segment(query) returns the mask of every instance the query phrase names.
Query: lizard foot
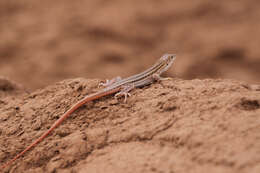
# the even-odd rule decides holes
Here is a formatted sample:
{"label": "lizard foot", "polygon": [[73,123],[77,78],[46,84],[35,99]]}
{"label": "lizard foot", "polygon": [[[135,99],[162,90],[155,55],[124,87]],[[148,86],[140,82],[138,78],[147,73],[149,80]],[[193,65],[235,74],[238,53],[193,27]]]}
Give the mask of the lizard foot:
{"label": "lizard foot", "polygon": [[124,103],[126,103],[127,99],[127,97],[130,97],[132,95],[129,93],[133,88],[134,90],[135,85],[134,87],[134,84],[131,84],[124,86],[121,91],[116,94],[115,93],[115,98],[118,99],[118,97],[123,96],[124,96]]}
{"label": "lizard foot", "polygon": [[116,94],[115,95],[116,100],[117,99],[122,96],[124,96],[124,103],[126,103],[127,99],[127,97],[130,97],[132,95],[130,93],[122,91],[123,92],[120,92]]}

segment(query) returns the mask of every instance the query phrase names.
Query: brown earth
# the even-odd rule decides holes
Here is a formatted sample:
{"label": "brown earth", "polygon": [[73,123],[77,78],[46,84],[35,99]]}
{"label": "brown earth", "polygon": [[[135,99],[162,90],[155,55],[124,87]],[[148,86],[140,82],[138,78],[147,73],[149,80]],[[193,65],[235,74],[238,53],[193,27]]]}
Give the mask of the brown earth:
{"label": "brown earth", "polygon": [[[126,103],[111,97],[106,97],[82,107],[71,116],[48,137],[33,149],[25,154],[23,158],[18,160],[5,170],[12,172],[135,172],[175,172],[179,173],[198,172],[208,172],[256,173],[260,172],[260,86],[229,80],[189,80],[173,79],[139,89],[134,90]],[[54,121],[59,117],[75,102],[86,95],[97,91],[98,80],[88,80],[80,78],[60,82],[29,94],[24,93],[18,88],[14,90],[0,90],[5,96],[0,98],[1,111],[0,122],[1,135],[0,142],[0,156],[1,164],[9,160],[31,143],[51,126]]]}
{"label": "brown earth", "polygon": [[176,79],[133,91],[127,103],[108,97],[87,105],[76,112],[58,128],[45,140],[4,171],[11,172],[167,172],[185,173],[190,172],[251,172],[260,173],[260,167],[260,77],[260,13],[258,0],[221,0],[217,1],[203,0],[190,1],[154,0],[119,0],[111,1],[97,0],[93,1],[49,0],[42,1],[28,0],[24,1],[0,0],[0,164],[5,163],[39,136],[74,103],[85,95],[97,91],[98,80],[88,80],[92,78],[105,79],[120,75],[124,77],[137,73],[148,67],[164,53],[177,53],[177,59],[173,67],[164,75],[175,76],[186,80]]}

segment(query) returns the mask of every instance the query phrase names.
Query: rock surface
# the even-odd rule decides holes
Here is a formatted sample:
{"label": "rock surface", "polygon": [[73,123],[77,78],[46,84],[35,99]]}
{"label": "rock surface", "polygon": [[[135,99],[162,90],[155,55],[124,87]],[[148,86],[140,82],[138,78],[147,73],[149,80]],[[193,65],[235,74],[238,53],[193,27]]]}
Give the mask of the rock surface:
{"label": "rock surface", "polygon": [[[113,173],[128,172],[154,172],[199,173],[206,172],[217,173],[221,172],[236,173],[260,173],[260,92],[258,86],[253,86],[233,80],[214,80],[210,79],[202,80],[183,80],[175,78],[132,91],[132,95],[126,103],[111,96],[89,103],[79,109],[67,119],[42,142],[5,170],[7,172],[35,172],[39,173],[52,172],[109,172]],[[9,160],[31,143],[51,126],[53,122],[65,112],[71,105],[84,96],[97,91],[97,85],[101,80],[90,80],[81,78],[62,81],[31,93],[26,93],[21,90],[14,95],[13,91],[0,89],[1,94],[0,101],[0,165]]]}

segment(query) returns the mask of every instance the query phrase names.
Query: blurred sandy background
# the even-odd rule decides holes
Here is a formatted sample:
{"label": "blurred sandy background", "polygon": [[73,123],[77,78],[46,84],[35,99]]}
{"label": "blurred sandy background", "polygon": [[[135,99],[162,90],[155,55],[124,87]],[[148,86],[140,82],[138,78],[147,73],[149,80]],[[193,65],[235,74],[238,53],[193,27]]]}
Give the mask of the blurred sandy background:
{"label": "blurred sandy background", "polygon": [[167,0],[119,0],[109,1],[105,0],[85,1],[58,0],[54,1],[50,0],[41,1],[31,0],[22,1],[14,0],[0,0],[0,75],[12,79],[33,90],[67,78],[81,77],[106,79],[119,75],[125,77],[141,71],[148,67],[164,53],[177,53],[177,59],[174,67],[166,74],[186,79],[199,78],[231,78],[246,81],[250,83],[260,83],[260,21],[259,0],[221,0],[217,1],[207,0],[198,0],[194,1],[188,0],[179,1]]}

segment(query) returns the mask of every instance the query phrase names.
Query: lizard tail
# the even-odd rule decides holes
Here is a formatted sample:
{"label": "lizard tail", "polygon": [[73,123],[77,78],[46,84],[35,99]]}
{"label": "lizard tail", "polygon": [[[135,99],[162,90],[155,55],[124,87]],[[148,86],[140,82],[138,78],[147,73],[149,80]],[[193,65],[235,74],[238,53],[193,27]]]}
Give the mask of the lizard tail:
{"label": "lizard tail", "polygon": [[112,94],[120,90],[119,86],[118,88],[112,89],[107,91],[103,91],[92,94],[86,97],[79,101],[75,104],[67,111],[52,125],[50,129],[49,129],[41,136],[37,139],[30,145],[25,149],[14,157],[13,159],[1,166],[1,169],[3,169],[10,165],[11,164],[19,158],[25,153],[29,150],[31,149],[39,143],[45,138],[58,126],[69,116],[76,110],[83,105],[88,102],[99,98],[104,96]]}

